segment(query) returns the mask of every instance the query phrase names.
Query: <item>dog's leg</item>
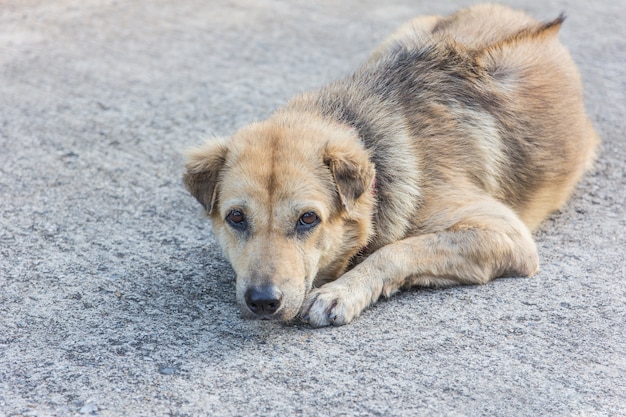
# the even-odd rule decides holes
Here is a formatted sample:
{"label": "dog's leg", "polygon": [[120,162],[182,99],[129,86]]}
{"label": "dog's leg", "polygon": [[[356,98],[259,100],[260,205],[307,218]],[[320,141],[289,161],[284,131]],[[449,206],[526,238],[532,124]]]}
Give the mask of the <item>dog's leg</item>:
{"label": "dog's leg", "polygon": [[446,227],[442,231],[410,237],[383,247],[375,252],[359,265],[336,280],[311,291],[300,315],[313,326],[340,325],[348,323],[382,295],[389,296],[401,288],[415,285],[432,286],[459,284],[482,284],[500,276],[530,276],[538,271],[538,258],[536,248],[530,232],[514,212],[498,202],[489,200],[466,205],[463,210],[448,212],[445,216]]}

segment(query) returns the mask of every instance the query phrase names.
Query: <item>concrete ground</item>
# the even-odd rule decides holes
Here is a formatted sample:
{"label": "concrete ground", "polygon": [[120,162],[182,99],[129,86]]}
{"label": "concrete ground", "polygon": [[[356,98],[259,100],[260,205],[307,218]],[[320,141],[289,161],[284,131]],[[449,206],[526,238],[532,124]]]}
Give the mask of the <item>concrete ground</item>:
{"label": "concrete ground", "polygon": [[626,416],[626,55],[626,7],[623,1],[548,0],[541,2],[509,2],[545,20],[564,12],[569,16],[560,35],[580,67],[586,88],[587,108],[605,144],[595,170],[584,179],[570,203],[544,223],[536,234],[543,270],[534,278],[501,279],[481,287],[407,291],[377,305],[346,327],[321,329],[242,320],[235,303],[233,271],[221,256],[208,223],[182,185],[182,150],[210,134],[227,134],[243,124],[264,117],[295,94],[341,76],[363,61],[371,49],[397,26],[416,14],[446,14],[470,2],[462,0],[350,0],[346,1],[268,0],[201,1],[24,0],[0,2],[0,416],[203,416]]}

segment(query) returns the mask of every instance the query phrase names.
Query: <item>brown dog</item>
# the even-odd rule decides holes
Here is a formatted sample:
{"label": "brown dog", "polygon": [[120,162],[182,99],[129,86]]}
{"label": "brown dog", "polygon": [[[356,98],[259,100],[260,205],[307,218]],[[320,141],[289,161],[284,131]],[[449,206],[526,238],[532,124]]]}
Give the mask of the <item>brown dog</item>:
{"label": "brown dog", "polygon": [[314,326],[347,324],[382,295],[389,296],[401,287],[484,283],[501,276],[530,276],[538,271],[538,256],[531,232],[548,214],[562,206],[593,159],[599,140],[584,112],[580,77],[569,54],[556,37],[563,17],[543,24],[520,12],[500,6],[479,5],[446,17],[422,17],[409,22],[377,49],[367,63],[346,78],[311,93],[300,95],[265,121],[246,126],[228,139],[213,139],[189,153],[184,183],[211,216],[214,232],[237,275],[237,298],[246,316],[290,321],[299,314]]}

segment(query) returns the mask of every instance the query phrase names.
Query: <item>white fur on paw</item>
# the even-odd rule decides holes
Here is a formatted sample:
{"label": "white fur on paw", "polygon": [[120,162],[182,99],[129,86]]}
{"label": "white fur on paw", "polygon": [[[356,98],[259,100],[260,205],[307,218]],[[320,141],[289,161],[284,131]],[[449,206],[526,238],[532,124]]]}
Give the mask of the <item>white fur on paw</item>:
{"label": "white fur on paw", "polygon": [[336,282],[332,282],[317,289],[312,290],[308,297],[301,314],[302,318],[314,327],[319,327],[331,325],[343,325],[348,323],[358,316],[365,306],[359,306],[351,296],[349,288]]}

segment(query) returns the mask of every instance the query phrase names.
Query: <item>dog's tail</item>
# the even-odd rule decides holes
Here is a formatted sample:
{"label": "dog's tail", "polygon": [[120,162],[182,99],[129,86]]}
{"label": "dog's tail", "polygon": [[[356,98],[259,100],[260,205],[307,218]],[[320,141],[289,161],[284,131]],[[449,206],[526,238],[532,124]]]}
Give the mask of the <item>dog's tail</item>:
{"label": "dog's tail", "polygon": [[474,61],[479,67],[487,70],[492,73],[506,72],[507,67],[514,64],[515,59],[507,55],[506,51],[521,45],[531,42],[539,42],[550,39],[555,37],[566,18],[565,14],[561,13],[557,18],[546,22],[539,22],[530,25],[510,35],[485,46],[478,50],[470,51],[470,55],[474,56]]}
{"label": "dog's tail", "polygon": [[523,30],[516,35],[516,37],[525,38],[534,38],[544,36],[552,36],[557,34],[566,17],[563,11],[558,17],[552,20],[547,22],[543,22],[534,27]]}
{"label": "dog's tail", "polygon": [[535,25],[524,28],[513,34],[497,41],[482,48],[482,51],[487,51],[494,48],[497,48],[525,41],[554,36],[557,34],[562,24],[566,18],[565,14],[561,13],[557,18],[547,22],[539,22]]}

